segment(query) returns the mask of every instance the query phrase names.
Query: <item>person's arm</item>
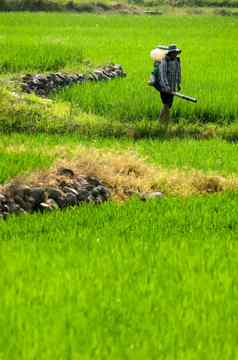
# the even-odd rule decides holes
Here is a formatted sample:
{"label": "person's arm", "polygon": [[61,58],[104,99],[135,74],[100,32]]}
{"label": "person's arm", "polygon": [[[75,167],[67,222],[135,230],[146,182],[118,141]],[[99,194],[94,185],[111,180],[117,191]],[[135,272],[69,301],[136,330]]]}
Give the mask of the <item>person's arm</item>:
{"label": "person's arm", "polygon": [[154,64],[154,68],[152,73],[155,77],[158,82],[159,79],[159,73],[160,73],[159,69],[159,65],[160,63],[156,61]]}
{"label": "person's arm", "polygon": [[148,83],[150,86],[154,86],[157,89],[159,82],[159,62],[154,62],[154,67],[150,77],[150,79]]}
{"label": "person's arm", "polygon": [[170,91],[167,75],[167,61],[164,59],[163,59],[160,64],[160,82],[162,90],[168,92]]}
{"label": "person's arm", "polygon": [[177,86],[179,92],[181,88],[181,64],[179,59],[178,62],[178,73],[177,77],[178,75],[177,82]]}

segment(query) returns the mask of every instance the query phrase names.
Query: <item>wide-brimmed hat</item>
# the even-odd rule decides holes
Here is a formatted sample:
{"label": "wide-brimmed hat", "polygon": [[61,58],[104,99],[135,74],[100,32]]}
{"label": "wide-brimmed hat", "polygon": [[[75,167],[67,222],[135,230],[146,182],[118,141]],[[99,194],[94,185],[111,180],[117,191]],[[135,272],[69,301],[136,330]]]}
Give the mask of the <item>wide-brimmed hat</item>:
{"label": "wide-brimmed hat", "polygon": [[168,48],[168,45],[157,45],[156,49],[157,47],[157,49],[166,50],[167,52]]}
{"label": "wide-brimmed hat", "polygon": [[174,52],[181,53],[181,49],[177,48],[176,44],[172,44],[168,46],[166,50],[167,54]]}

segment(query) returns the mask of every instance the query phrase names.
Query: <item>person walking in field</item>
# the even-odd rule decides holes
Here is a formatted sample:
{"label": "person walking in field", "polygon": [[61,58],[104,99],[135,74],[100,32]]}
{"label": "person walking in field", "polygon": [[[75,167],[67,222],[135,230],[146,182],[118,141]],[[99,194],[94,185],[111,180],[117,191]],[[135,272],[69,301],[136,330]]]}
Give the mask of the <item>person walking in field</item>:
{"label": "person walking in field", "polygon": [[172,93],[181,90],[181,69],[180,58],[177,56],[182,52],[175,44],[164,47],[166,46],[161,46],[151,51],[151,56],[154,61],[154,67],[149,84],[149,85],[153,86],[160,92],[160,96],[163,104],[159,117],[159,122],[168,123],[171,108],[173,104],[174,95]]}

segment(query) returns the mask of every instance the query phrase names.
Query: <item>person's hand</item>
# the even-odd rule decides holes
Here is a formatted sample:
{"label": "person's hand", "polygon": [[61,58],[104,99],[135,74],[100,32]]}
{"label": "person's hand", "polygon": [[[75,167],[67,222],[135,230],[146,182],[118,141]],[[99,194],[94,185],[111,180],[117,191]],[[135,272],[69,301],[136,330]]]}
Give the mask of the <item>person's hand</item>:
{"label": "person's hand", "polygon": [[150,77],[149,82],[148,80],[148,85],[153,86],[156,84],[156,77],[152,74]]}

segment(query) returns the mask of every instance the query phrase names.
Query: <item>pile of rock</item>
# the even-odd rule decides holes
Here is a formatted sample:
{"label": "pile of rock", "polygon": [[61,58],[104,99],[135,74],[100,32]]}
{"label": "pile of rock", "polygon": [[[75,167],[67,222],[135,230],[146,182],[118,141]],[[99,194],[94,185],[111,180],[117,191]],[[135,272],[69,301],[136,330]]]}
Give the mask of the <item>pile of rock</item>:
{"label": "pile of rock", "polygon": [[24,75],[21,80],[21,84],[22,90],[28,93],[35,93],[40,96],[47,96],[50,92],[55,91],[66,86],[78,83],[84,83],[88,81],[102,81],[109,80],[120,77],[125,77],[126,75],[121,65],[117,64],[111,64],[95,70],[91,72],[86,74],[71,73],[63,73],[61,72],[45,74],[35,74],[37,75],[28,74]]}
{"label": "pile of rock", "polygon": [[12,214],[31,213],[39,211],[51,211],[55,209],[62,209],[69,206],[77,206],[83,202],[100,204],[108,200],[111,195],[109,190],[97,177],[91,176],[76,176],[71,169],[61,168],[57,170],[59,176],[56,180],[56,183],[53,187],[52,185],[36,186],[17,183],[13,183],[5,186],[0,193],[0,218],[5,218]]}

